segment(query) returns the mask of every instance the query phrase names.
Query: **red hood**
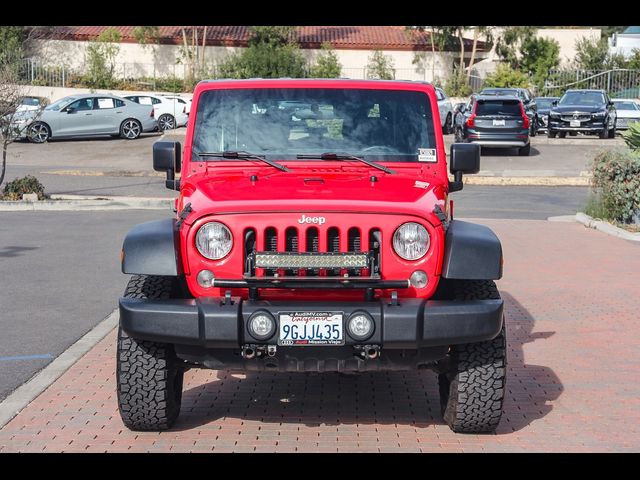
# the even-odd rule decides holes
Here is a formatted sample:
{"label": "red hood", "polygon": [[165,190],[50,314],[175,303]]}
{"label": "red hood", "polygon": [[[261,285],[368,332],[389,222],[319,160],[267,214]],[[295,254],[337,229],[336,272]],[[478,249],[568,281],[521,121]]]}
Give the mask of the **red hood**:
{"label": "red hood", "polygon": [[[422,171],[422,167],[403,168],[391,165],[399,173],[393,176],[367,167],[333,166],[300,169],[292,166],[292,172],[280,172],[270,168],[225,170],[224,174],[217,172],[215,176],[204,173],[190,176],[182,188],[183,204],[190,202],[193,210],[186,223],[190,223],[203,215],[219,213],[268,212],[294,211],[307,212],[351,211],[361,213],[395,213],[412,214],[423,217],[430,216],[436,203],[445,211],[445,193],[440,179],[429,172]],[[258,180],[252,180],[252,175],[256,176]]]}

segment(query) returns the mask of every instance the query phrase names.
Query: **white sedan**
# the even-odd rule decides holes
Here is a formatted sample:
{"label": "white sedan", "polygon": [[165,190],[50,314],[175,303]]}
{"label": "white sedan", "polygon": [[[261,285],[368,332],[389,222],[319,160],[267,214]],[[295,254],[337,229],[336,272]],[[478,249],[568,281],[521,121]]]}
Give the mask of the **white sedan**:
{"label": "white sedan", "polygon": [[612,99],[617,112],[616,131],[624,130],[628,129],[630,123],[640,121],[640,104],[637,100],[631,99]]}
{"label": "white sedan", "polygon": [[442,89],[436,87],[436,94],[438,106],[442,127],[443,134],[448,134],[453,133],[453,107],[450,100]]}
{"label": "white sedan", "polygon": [[186,104],[181,103],[173,98],[169,98],[159,95],[154,95],[141,94],[137,95],[129,95],[124,98],[142,105],[153,105],[155,116],[158,122],[158,127],[161,131],[178,128],[186,125],[188,120]]}

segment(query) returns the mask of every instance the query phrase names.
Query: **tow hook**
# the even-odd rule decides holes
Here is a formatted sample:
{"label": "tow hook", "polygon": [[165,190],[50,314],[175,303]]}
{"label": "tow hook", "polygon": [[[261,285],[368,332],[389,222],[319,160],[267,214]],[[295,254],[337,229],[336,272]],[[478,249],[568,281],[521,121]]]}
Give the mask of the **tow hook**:
{"label": "tow hook", "polygon": [[248,359],[257,358],[261,358],[266,356],[273,357],[276,355],[277,349],[277,345],[267,345],[245,344],[241,350],[241,354],[243,358]]}
{"label": "tow hook", "polygon": [[376,345],[356,345],[355,348],[359,351],[358,355],[362,358],[370,359],[372,360],[378,358],[380,355],[380,346]]}

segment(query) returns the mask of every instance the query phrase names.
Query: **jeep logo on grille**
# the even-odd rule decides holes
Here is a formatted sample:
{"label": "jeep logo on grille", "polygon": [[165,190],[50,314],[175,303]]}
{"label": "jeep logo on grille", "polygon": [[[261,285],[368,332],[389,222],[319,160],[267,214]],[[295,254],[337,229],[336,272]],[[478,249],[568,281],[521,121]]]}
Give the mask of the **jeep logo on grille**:
{"label": "jeep logo on grille", "polygon": [[306,214],[302,214],[301,218],[297,219],[298,223],[303,224],[315,224],[322,225],[326,222],[326,218],[321,216],[317,217],[308,217],[304,215]]}

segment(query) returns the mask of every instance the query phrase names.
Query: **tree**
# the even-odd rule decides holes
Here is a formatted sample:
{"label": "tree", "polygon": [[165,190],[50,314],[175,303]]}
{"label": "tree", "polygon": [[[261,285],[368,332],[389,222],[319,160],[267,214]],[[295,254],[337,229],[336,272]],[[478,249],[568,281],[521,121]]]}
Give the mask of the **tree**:
{"label": "tree", "polygon": [[[47,27],[21,26],[23,27],[0,26],[0,141],[2,148],[2,161],[0,169],[0,187],[4,181],[6,172],[6,165],[9,145],[21,135],[28,124],[25,117],[18,110],[24,96],[28,93],[28,89],[23,83],[21,76],[22,59],[31,54],[33,42]],[[32,114],[37,115],[39,111]]]}
{"label": "tree", "polygon": [[[429,36],[432,56],[432,60],[431,64],[432,68],[432,83],[438,83],[438,79],[436,79],[435,66],[436,68],[436,46],[439,51],[443,51],[450,42],[450,38],[443,29],[447,27],[433,26],[407,26],[406,29],[409,33],[429,31]],[[412,63],[423,71],[426,55],[422,52],[415,51]]]}
{"label": "tree", "polygon": [[121,39],[121,35],[119,31],[113,27],[109,27],[102,32],[95,40],[90,42],[86,49],[88,69],[85,81],[90,88],[112,88],[115,82],[115,61],[120,49],[119,43]]}
{"label": "tree", "polygon": [[471,55],[468,68],[467,75],[467,82],[469,82],[472,72],[472,68],[475,63],[475,58],[477,50],[477,45],[480,35],[484,36],[484,42],[488,44],[492,44],[493,40],[492,27],[486,26],[474,26],[474,35]]}
{"label": "tree", "polygon": [[609,62],[609,50],[607,38],[602,38],[595,41],[585,37],[577,40],[575,44],[576,52],[575,62],[578,68],[586,70],[603,70]]}
{"label": "tree", "polygon": [[185,65],[185,85],[190,89],[194,86],[197,78],[203,76],[206,72],[206,60],[205,53],[207,30],[208,26],[183,26],[181,30],[182,43],[176,61]]}
{"label": "tree", "polygon": [[514,69],[508,64],[504,63],[505,64],[499,64],[495,72],[489,74],[485,80],[485,85],[488,87],[518,87],[527,88],[529,85],[529,80],[527,76],[518,70]]}
{"label": "tree", "polygon": [[380,50],[375,50],[368,60],[367,69],[367,78],[372,79],[391,80],[395,78],[395,72],[393,60],[390,56],[386,55]]}
{"label": "tree", "polygon": [[229,56],[218,66],[218,78],[250,78],[254,77],[271,78],[286,77],[301,78],[306,76],[305,67],[306,62],[294,37],[296,27],[282,26],[256,26],[251,28],[252,32],[248,47],[240,52]]}
{"label": "tree", "polygon": [[521,55],[519,55],[520,48],[524,40],[534,37],[536,32],[536,28],[531,26],[515,26],[505,28],[496,41],[496,53],[501,60],[509,64],[512,69],[516,69],[520,68]]}
{"label": "tree", "polygon": [[548,39],[539,37],[530,37],[523,40],[520,50],[521,55],[520,66],[521,71],[529,73],[532,77],[532,82],[537,88],[542,88],[550,70],[557,67],[560,63],[560,47],[558,42],[552,39]]}
{"label": "tree", "polygon": [[316,78],[337,78],[341,76],[342,66],[335,52],[329,43],[324,43],[322,46],[322,50],[316,60],[316,64],[311,67],[310,72],[310,76]]}

